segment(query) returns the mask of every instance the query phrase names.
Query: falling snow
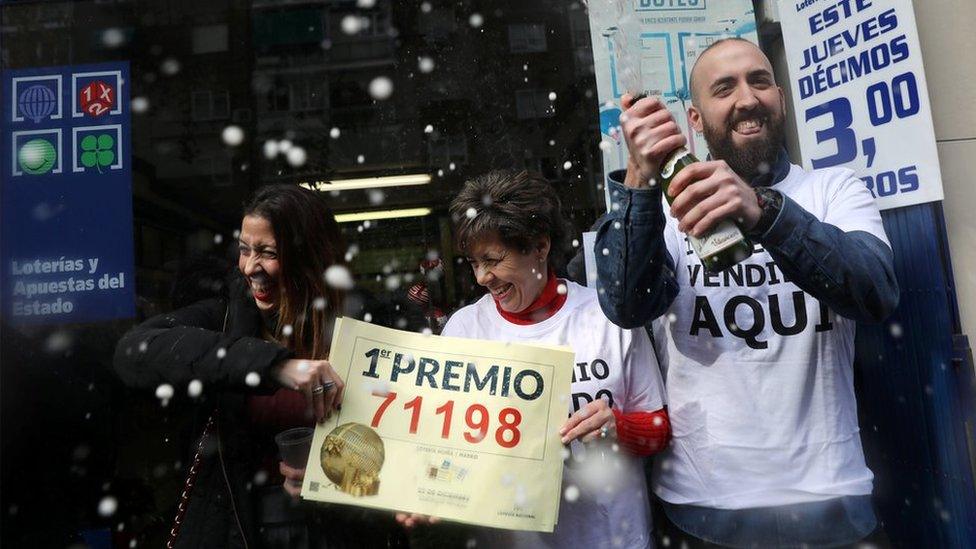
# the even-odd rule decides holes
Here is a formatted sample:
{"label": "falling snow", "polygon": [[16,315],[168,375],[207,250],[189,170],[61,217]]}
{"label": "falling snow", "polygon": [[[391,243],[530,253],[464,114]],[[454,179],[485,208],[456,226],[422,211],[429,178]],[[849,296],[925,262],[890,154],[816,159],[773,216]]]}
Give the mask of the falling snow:
{"label": "falling snow", "polygon": [[55,354],[64,352],[70,348],[72,343],[72,338],[70,333],[66,331],[56,331],[47,338],[45,342],[45,349],[47,353]]}
{"label": "falling snow", "polygon": [[296,146],[291,146],[286,153],[286,158],[289,164],[293,167],[301,167],[306,163],[307,157],[306,151],[302,147]]}
{"label": "falling snow", "polygon": [[140,96],[132,98],[130,106],[133,113],[140,114],[145,113],[149,108],[149,100],[145,97]]}
{"label": "falling snow", "polygon": [[98,512],[101,517],[108,517],[114,515],[118,507],[118,502],[116,498],[112,496],[104,496],[98,504]]}
{"label": "falling snow", "polygon": [[162,62],[160,66],[160,70],[163,74],[168,76],[172,76],[178,73],[181,69],[180,62],[176,59],[171,57],[166,59]]}
{"label": "falling snow", "polygon": [[201,395],[203,390],[203,384],[199,379],[195,379],[190,381],[187,388],[187,392],[188,396],[192,398],[196,398]]}
{"label": "falling snow", "polygon": [[172,385],[168,384],[160,384],[156,389],[155,394],[157,398],[163,400],[167,400],[172,398],[174,394],[174,389]]}
{"label": "falling snow", "polygon": [[330,287],[341,290],[349,290],[353,288],[354,284],[352,276],[349,270],[345,266],[339,265],[332,265],[325,270],[324,277],[325,281]]}
{"label": "falling snow", "polygon": [[385,76],[378,76],[371,81],[369,85],[369,93],[375,100],[387,100],[393,93],[393,83],[391,79]]}
{"label": "falling snow", "polygon": [[223,143],[229,146],[235,147],[241,144],[244,139],[244,133],[243,129],[235,125],[229,125],[223,129],[221,136]]}
{"label": "falling snow", "polygon": [[359,33],[363,27],[363,23],[362,18],[356,15],[350,14],[343,17],[341,24],[341,28],[344,33],[348,35],[353,35]]}
{"label": "falling snow", "polygon": [[377,189],[373,189],[368,192],[368,197],[370,204],[375,206],[383,203],[386,197],[384,191]]}
{"label": "falling snow", "polygon": [[101,36],[102,43],[109,48],[116,48],[124,44],[126,40],[125,34],[121,29],[112,27],[114,28],[109,28],[104,31]]}

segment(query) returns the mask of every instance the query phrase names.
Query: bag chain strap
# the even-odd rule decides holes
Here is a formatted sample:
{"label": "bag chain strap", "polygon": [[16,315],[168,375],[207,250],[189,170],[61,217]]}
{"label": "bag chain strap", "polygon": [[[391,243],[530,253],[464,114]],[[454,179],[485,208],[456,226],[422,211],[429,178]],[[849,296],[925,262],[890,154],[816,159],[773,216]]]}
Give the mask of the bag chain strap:
{"label": "bag chain strap", "polygon": [[169,538],[166,545],[167,549],[173,549],[179,534],[179,532],[188,504],[189,498],[197,477],[202,459],[203,446],[214,425],[216,412],[210,416],[204,429],[185,482],[185,485],[180,497],[180,501],[170,534]]}
{"label": "bag chain strap", "polygon": [[[192,489],[195,483],[202,459],[203,446],[211,431],[216,420],[217,410],[214,410],[208,419],[201,435],[199,444],[186,479],[184,488],[181,494],[177,511],[166,547],[168,549],[174,549],[185,514]],[[229,313],[229,305],[228,303],[223,321],[222,332],[226,332]]]}

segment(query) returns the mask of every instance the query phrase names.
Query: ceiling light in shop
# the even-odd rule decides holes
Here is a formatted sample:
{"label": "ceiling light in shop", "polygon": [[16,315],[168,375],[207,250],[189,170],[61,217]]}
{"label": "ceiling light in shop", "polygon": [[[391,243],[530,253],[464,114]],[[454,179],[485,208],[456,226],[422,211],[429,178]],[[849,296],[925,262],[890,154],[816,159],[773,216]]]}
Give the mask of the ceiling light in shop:
{"label": "ceiling light in shop", "polygon": [[328,181],[322,180],[311,182],[301,182],[300,186],[311,190],[322,191],[336,191],[384,187],[421,185],[430,183],[432,177],[427,174],[406,174],[404,175],[397,175],[377,177],[336,180]]}
{"label": "ceiling light in shop", "polygon": [[337,223],[344,223],[390,219],[413,217],[422,217],[432,214],[432,208],[409,208],[403,209],[374,211],[339,214],[335,216]]}

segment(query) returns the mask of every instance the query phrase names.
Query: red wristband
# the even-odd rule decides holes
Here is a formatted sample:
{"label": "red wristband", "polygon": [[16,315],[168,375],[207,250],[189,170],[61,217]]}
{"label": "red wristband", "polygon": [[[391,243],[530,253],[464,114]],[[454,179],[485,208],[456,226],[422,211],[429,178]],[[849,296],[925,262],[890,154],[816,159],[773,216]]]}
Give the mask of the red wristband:
{"label": "red wristband", "polygon": [[651,412],[643,411],[624,413],[616,409],[613,410],[616,422],[616,430],[618,443],[629,452],[638,456],[648,456],[661,451],[666,447],[671,437],[670,424],[666,408]]}

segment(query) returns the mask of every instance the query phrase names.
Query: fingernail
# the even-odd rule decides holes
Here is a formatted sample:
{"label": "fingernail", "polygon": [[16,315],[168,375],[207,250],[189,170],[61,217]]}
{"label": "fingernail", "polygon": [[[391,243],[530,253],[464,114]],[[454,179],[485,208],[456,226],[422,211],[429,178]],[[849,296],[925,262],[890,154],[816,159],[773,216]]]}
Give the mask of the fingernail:
{"label": "fingernail", "polygon": [[568,437],[562,437],[561,439],[561,443],[563,444],[567,444],[568,442]]}

